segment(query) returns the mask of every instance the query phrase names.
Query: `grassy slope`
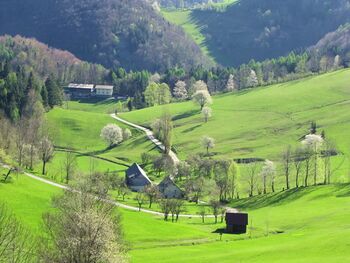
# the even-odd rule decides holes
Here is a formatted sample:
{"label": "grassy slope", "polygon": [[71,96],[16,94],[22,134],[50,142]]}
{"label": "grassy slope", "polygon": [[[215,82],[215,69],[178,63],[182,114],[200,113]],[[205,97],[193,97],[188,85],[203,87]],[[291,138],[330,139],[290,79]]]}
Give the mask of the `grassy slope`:
{"label": "grassy slope", "polygon": [[[208,55],[213,59],[212,55],[209,48],[206,44],[206,36],[201,33],[201,28],[205,25],[200,25],[192,16],[192,10],[184,9],[185,10],[175,9],[163,9],[161,12],[165,19],[174,24],[182,27],[187,34],[194,40],[204,53]],[[219,3],[213,3],[212,6],[216,8],[223,9],[232,4],[238,0],[225,0]]]}
{"label": "grassy slope", "polygon": [[350,138],[345,136],[350,124],[350,117],[348,113],[350,106],[350,90],[349,86],[350,70],[343,70],[335,72],[291,82],[245,91],[235,94],[225,94],[214,97],[213,116],[208,123],[204,123],[199,110],[191,101],[187,102],[149,108],[122,114],[122,117],[140,124],[148,125],[166,109],[173,114],[175,122],[175,134],[174,143],[182,157],[191,153],[203,151],[200,147],[199,138],[205,134],[216,138],[216,146],[214,150],[219,155],[231,157],[259,157],[275,159],[286,144],[298,145],[298,139],[307,133],[310,121],[316,120],[321,129],[325,130],[328,136],[336,141],[342,151],[349,154],[350,144]]}
{"label": "grassy slope", "polygon": [[[135,129],[131,129],[133,137],[112,149],[106,149],[106,144],[100,137],[100,131],[107,123],[116,123],[109,115],[102,113],[112,106],[99,105],[102,107],[83,104],[74,104],[68,109],[57,108],[49,112],[47,115],[49,121],[55,128],[54,136],[56,145],[63,147],[68,147],[84,153],[91,153],[101,157],[107,158],[111,160],[129,165],[136,161],[140,161],[140,153],[154,150],[154,145],[147,140],[143,133]],[[119,170],[124,167],[96,160],[101,169],[108,170]],[[90,157],[80,157],[82,163],[81,168],[86,171],[89,167]],[[127,126],[117,123],[122,129]]]}
{"label": "grassy slope", "polygon": [[210,55],[208,48],[205,44],[205,37],[200,31],[200,25],[196,24],[196,23],[191,17],[192,10],[162,10],[162,15],[170,22],[177,25],[182,27],[187,34],[192,37],[192,38],[202,50],[205,54]]}
{"label": "grassy slope", "polygon": [[[233,237],[228,235],[223,235],[223,241],[218,241],[218,235],[210,233],[220,226],[209,223],[204,225],[193,219],[183,219],[177,224],[167,223],[158,218],[140,213],[121,210],[125,235],[131,246],[130,254],[132,262],[195,262],[296,262],[345,262],[349,256],[350,234],[350,226],[348,220],[350,216],[350,186],[345,184],[309,188],[291,191],[254,199],[245,199],[231,205],[240,206],[249,212],[250,217],[253,221],[253,239],[249,239],[247,235]],[[28,178],[19,176],[12,184],[0,184],[0,200],[5,201],[23,222],[37,232],[41,230],[41,214],[49,209],[51,195],[59,193],[56,189]],[[270,233],[267,238],[263,234],[268,224]],[[277,230],[284,233],[278,234],[272,234]]]}

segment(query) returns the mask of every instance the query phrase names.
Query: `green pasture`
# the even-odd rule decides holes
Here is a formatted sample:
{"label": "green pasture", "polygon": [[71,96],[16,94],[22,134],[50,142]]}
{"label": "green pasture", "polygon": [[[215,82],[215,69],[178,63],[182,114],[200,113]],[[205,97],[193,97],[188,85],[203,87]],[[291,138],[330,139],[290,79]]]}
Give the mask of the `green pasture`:
{"label": "green pasture", "polygon": [[[188,218],[181,218],[178,223],[165,222],[159,217],[139,212],[128,211],[120,209],[125,236],[130,248],[129,255],[132,262],[187,262],[211,262],[219,260],[225,262],[345,262],[349,256],[350,234],[350,184],[337,184],[335,185],[303,188],[236,201],[229,205],[249,212],[250,224],[247,234],[235,236],[224,234],[220,242],[220,235],[214,232],[224,224],[213,224],[213,219],[207,219],[205,224],[200,223],[200,219]],[[42,214],[50,209],[50,200],[53,195],[59,194],[60,190],[24,176],[20,175],[13,177],[10,183],[0,184],[0,200],[6,203],[22,222],[36,234],[42,230]]]}
{"label": "green pasture", "polygon": [[175,131],[173,140],[175,149],[182,159],[191,154],[206,152],[200,145],[200,137],[207,135],[215,139],[217,145],[212,151],[215,157],[239,158],[260,158],[269,159],[274,161],[278,160],[282,151],[288,145],[295,147],[301,144],[299,139],[308,133],[311,120],[318,123],[318,132],[325,131],[327,137],[335,141],[340,151],[348,158],[350,149],[350,137],[348,133],[350,126],[350,117],[349,113],[350,107],[350,70],[342,70],[335,72],[281,84],[233,93],[218,95],[213,98],[213,116],[208,123],[204,123],[198,106],[191,101],[162,106],[157,106],[127,113],[123,113],[121,117],[139,124],[148,126],[165,111],[170,112],[173,116]]}

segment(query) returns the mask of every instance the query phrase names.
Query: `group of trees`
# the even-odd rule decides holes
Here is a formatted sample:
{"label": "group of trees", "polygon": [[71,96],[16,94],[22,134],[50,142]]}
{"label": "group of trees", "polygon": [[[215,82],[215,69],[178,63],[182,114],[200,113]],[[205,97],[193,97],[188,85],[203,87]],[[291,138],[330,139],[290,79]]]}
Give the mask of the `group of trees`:
{"label": "group of trees", "polygon": [[19,167],[24,167],[32,170],[36,164],[40,161],[42,162],[42,174],[46,174],[46,164],[53,158],[54,152],[54,147],[50,137],[49,127],[44,117],[44,109],[38,91],[33,88],[28,88],[29,90],[22,109],[21,114],[14,122],[7,118],[5,114],[0,115],[0,147],[7,155],[11,156],[13,160],[16,160]]}
{"label": "group of trees", "polygon": [[66,190],[53,198],[52,204],[55,209],[43,215],[43,231],[38,238],[33,238],[31,234],[22,226],[3,204],[0,204],[0,262],[26,263],[43,262],[55,262],[59,263],[72,262],[84,262],[88,263],[99,262],[114,263],[127,262],[126,253],[126,247],[123,240],[123,235],[120,216],[113,203],[105,201],[109,198],[109,191],[111,188],[111,182],[106,174],[95,173],[88,175],[79,175],[79,178],[73,186],[73,190]]}
{"label": "group of trees", "polygon": [[[307,187],[311,184],[315,186],[320,183],[325,184],[331,184],[332,175],[339,167],[333,167],[332,162],[332,157],[337,155],[338,151],[334,143],[326,137],[324,133],[321,135],[316,134],[315,125],[311,125],[311,134],[306,135],[299,145],[294,148],[287,146],[280,156],[279,163],[279,170],[277,164],[267,159],[262,165],[256,162],[250,163],[245,165],[246,174],[244,177],[247,185],[249,197],[255,194],[265,194],[268,192],[276,192],[276,180],[281,178],[280,183],[283,187],[283,189],[287,190],[292,188]],[[294,182],[291,181],[294,177]]]}
{"label": "group of trees", "polygon": [[28,71],[23,67],[18,67],[17,69],[13,70],[9,62],[0,63],[0,109],[13,121],[18,121],[25,112],[25,108],[28,104],[27,102],[29,97],[41,103],[46,108],[53,107],[56,105],[61,105],[63,96],[62,90],[54,76],[50,76],[43,82],[34,72]]}

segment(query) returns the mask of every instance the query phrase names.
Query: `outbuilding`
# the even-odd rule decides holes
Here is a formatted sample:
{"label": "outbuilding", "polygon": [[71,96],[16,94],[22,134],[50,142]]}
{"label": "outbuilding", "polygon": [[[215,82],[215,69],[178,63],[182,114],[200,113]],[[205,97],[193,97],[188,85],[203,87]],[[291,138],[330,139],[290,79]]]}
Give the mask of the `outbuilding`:
{"label": "outbuilding", "polygon": [[138,192],[142,191],[145,186],[152,184],[151,180],[148,177],[145,171],[136,163],[133,164],[133,165],[126,170],[126,185],[133,191]]}
{"label": "outbuilding", "polygon": [[226,232],[229,233],[238,234],[242,234],[246,233],[247,229],[248,221],[248,214],[246,213],[240,213],[234,210],[228,210],[227,209],[225,218],[226,224]]}
{"label": "outbuilding", "polygon": [[175,183],[169,176],[167,177],[165,177],[164,180],[159,183],[158,188],[159,191],[164,198],[171,198],[180,199],[184,197],[184,193]]}

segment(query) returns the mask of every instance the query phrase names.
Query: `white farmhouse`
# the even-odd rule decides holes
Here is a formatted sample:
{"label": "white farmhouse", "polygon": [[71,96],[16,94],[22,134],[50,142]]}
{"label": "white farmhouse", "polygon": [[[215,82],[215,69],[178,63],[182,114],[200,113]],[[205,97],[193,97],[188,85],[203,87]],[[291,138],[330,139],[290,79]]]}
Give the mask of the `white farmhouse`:
{"label": "white farmhouse", "polygon": [[107,97],[112,97],[113,95],[113,86],[109,85],[96,85],[95,88],[96,96]]}

